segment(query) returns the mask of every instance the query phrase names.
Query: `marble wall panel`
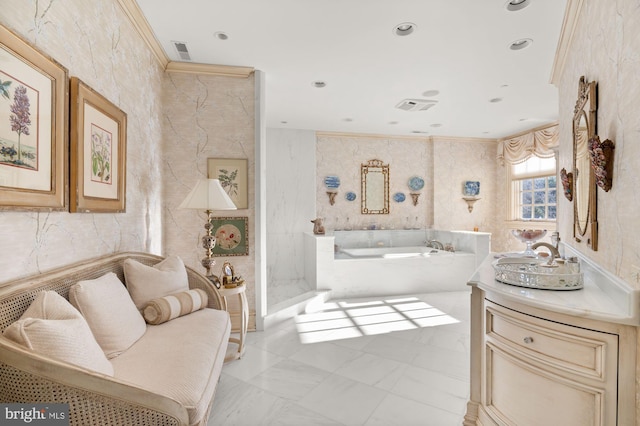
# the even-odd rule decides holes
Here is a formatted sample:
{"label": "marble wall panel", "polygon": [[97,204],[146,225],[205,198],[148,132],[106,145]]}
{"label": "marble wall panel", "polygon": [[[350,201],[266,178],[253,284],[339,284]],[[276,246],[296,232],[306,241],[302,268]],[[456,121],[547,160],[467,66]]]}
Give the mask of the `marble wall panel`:
{"label": "marble wall panel", "polygon": [[127,167],[126,214],[98,214],[53,212],[0,212],[0,253],[0,282],[54,268],[77,261],[118,251],[144,251],[160,254],[162,250],[161,190],[163,178],[159,165],[161,160],[160,95],[163,71],[115,0],[100,1],[64,0],[41,2],[0,0],[0,23],[67,68],[70,76],[76,76],[127,113]]}
{"label": "marble wall panel", "polygon": [[266,189],[267,209],[267,303],[271,305],[276,302],[296,296],[311,289],[305,281],[304,246],[303,233],[313,229],[313,224],[309,221],[315,218],[315,165],[315,132],[307,130],[283,129],[268,128],[266,136],[267,176]]}

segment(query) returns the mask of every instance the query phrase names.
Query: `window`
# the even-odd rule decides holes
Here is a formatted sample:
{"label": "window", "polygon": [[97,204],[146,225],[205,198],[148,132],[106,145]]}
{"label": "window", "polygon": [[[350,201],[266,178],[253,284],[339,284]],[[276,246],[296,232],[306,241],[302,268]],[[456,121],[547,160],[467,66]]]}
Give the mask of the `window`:
{"label": "window", "polygon": [[557,188],[556,165],[555,158],[541,158],[533,156],[524,162],[509,167],[508,180],[510,188],[510,215],[509,220],[516,221],[556,221]]}

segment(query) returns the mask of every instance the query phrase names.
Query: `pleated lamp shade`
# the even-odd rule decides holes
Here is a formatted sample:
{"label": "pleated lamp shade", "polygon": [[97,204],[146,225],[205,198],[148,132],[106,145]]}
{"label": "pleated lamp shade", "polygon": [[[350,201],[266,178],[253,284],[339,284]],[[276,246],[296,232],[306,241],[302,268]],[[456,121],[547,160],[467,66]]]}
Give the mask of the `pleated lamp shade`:
{"label": "pleated lamp shade", "polygon": [[179,208],[184,209],[217,210],[236,210],[237,208],[231,199],[222,187],[218,179],[203,179],[199,180],[195,186],[180,205]]}

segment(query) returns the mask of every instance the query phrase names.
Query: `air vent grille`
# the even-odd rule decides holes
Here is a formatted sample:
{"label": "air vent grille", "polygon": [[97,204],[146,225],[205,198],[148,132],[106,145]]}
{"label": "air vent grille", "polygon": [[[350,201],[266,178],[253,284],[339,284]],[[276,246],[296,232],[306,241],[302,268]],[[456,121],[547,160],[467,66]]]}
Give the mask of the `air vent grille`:
{"label": "air vent grille", "polygon": [[181,60],[186,61],[191,61],[191,59],[186,43],[182,42],[175,42],[174,40],[173,44],[176,51]]}
{"label": "air vent grille", "polygon": [[437,102],[436,100],[416,99],[405,99],[396,105],[396,108],[406,111],[422,111],[427,110],[435,105]]}

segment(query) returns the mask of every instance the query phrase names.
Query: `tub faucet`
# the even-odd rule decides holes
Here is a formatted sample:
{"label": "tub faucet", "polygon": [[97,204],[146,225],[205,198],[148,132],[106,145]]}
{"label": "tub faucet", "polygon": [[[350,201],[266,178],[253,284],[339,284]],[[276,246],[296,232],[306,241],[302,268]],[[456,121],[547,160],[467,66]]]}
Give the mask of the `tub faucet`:
{"label": "tub faucet", "polygon": [[551,259],[546,263],[551,266],[554,262],[556,258],[560,258],[560,255],[558,249],[552,245],[548,243],[544,242],[539,242],[537,243],[532,245],[530,249],[535,249],[539,247],[543,246],[549,249],[551,255]]}
{"label": "tub faucet", "polygon": [[427,247],[436,248],[434,249],[444,250],[444,245],[440,242],[436,240],[427,240],[426,243]]}

